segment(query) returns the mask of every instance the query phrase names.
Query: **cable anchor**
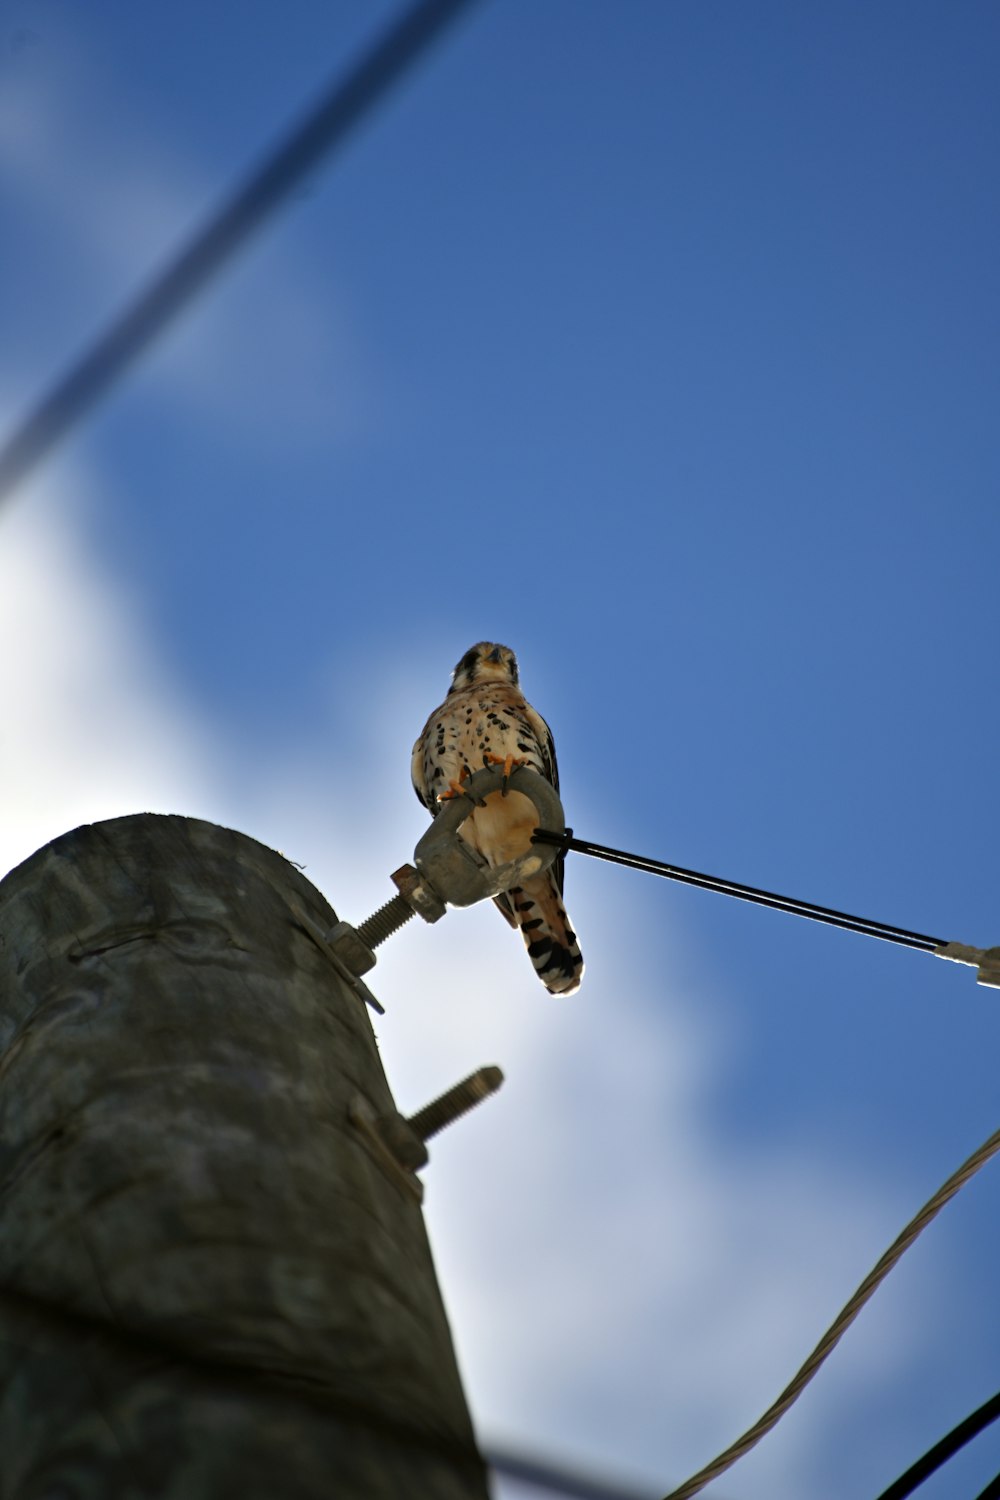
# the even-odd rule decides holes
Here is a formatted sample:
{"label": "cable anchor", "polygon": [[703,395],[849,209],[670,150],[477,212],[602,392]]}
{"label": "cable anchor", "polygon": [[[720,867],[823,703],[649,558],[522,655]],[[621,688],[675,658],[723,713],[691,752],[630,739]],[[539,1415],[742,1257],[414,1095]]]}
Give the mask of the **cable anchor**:
{"label": "cable anchor", "polygon": [[975,967],[977,971],[977,983],[986,986],[1000,988],[1000,947],[982,949],[955,942],[938,945],[933,951],[935,956]]}

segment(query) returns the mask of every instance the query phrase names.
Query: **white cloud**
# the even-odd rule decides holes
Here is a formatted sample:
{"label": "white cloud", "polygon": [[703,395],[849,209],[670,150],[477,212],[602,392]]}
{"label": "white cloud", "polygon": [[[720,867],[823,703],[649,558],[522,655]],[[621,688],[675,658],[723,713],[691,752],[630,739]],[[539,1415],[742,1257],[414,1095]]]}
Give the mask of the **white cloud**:
{"label": "white cloud", "polygon": [[209,733],[183,708],[180,693],[151,659],[139,602],[106,572],[82,539],[77,518],[80,508],[62,503],[49,484],[34,484],[3,514],[0,559],[0,698],[6,706],[0,736],[0,784],[4,789],[4,814],[0,827],[0,864],[7,870],[45,842],[76,824],[142,810],[192,810],[208,801]]}

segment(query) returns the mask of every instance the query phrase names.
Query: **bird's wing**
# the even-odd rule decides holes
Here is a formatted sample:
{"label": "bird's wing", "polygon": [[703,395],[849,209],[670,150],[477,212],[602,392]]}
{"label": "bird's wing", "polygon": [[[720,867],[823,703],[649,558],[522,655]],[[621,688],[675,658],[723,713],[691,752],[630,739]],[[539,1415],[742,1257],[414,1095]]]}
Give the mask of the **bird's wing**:
{"label": "bird's wing", "polygon": [[432,817],[436,816],[439,810],[438,804],[432,796],[429,800],[425,789],[424,768],[424,747],[426,736],[426,727],[424,732],[419,736],[414,745],[411,758],[411,780],[416,795],[421,804],[429,811]]}
{"label": "bird's wing", "polygon": [[545,720],[529,704],[525,703],[526,716],[540,749],[546,776],[558,793],[559,787],[558,770],[553,736]]}
{"label": "bird's wing", "polygon": [[[525,701],[526,716],[534,734],[540,750],[547,778],[558,794],[559,788],[558,767],[553,736],[548,723]],[[550,870],[558,891],[561,897],[564,888],[565,856],[561,853],[552,863]]]}

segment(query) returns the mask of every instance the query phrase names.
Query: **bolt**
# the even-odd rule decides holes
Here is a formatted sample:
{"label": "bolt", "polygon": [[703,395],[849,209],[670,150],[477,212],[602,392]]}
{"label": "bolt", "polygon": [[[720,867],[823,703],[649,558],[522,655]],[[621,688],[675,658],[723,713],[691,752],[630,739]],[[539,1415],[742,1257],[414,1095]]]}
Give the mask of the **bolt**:
{"label": "bolt", "polygon": [[356,928],[357,932],[369,948],[373,949],[398,930],[415,915],[414,909],[402,895],[396,895]]}
{"label": "bolt", "polygon": [[462,1080],[408,1119],[408,1124],[421,1139],[425,1141],[460,1117],[498,1089],[503,1081],[503,1073],[499,1067],[488,1064]]}

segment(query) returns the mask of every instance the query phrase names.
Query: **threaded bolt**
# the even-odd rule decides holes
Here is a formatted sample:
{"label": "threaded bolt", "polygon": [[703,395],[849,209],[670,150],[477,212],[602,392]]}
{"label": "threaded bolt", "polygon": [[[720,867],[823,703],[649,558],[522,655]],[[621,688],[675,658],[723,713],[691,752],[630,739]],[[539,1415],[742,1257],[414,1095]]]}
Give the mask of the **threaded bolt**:
{"label": "threaded bolt", "polygon": [[358,926],[356,931],[369,948],[373,949],[383,942],[400,928],[415,915],[414,909],[402,895],[396,895]]}
{"label": "threaded bolt", "polygon": [[500,1087],[504,1075],[499,1067],[488,1064],[462,1080],[408,1119],[408,1123],[414,1132],[425,1141],[470,1110]]}

